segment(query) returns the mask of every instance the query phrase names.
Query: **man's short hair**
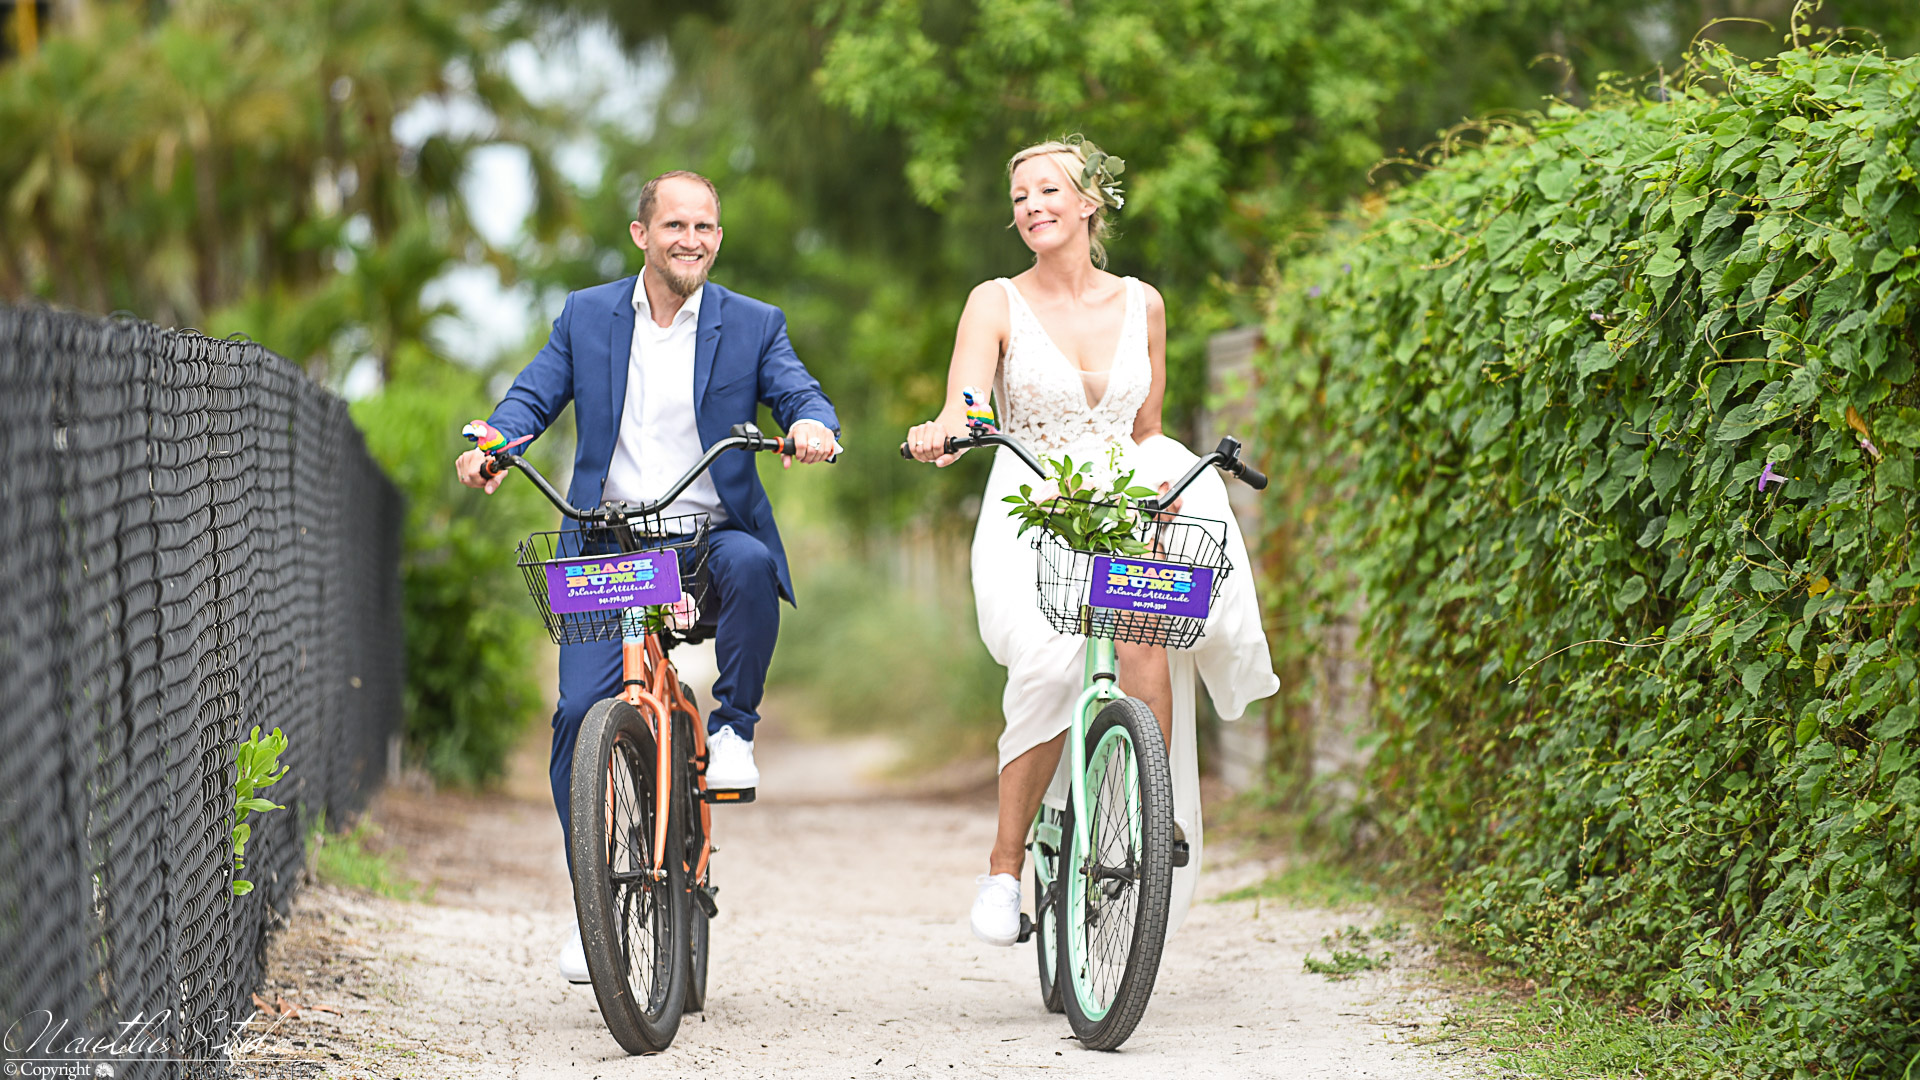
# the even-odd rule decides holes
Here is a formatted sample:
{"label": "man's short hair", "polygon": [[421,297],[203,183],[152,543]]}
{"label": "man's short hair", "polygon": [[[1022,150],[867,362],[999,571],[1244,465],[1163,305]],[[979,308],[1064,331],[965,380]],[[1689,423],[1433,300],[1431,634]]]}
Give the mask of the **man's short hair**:
{"label": "man's short hair", "polygon": [[703,175],[689,170],[672,170],[658,175],[646,182],[643,186],[638,197],[636,219],[643,227],[650,227],[652,214],[657,204],[657,189],[663,181],[675,178],[691,179],[703,184],[713,196],[717,213],[720,203],[720,198],[713,182]]}

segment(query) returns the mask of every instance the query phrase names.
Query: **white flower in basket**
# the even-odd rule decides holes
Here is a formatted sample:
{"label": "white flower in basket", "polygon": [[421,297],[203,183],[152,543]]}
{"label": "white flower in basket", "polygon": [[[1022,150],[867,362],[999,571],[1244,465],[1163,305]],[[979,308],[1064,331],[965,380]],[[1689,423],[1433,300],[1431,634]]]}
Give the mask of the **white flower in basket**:
{"label": "white flower in basket", "polygon": [[1017,495],[1007,496],[1004,501],[1014,505],[1014,514],[1021,520],[1021,535],[1037,527],[1075,551],[1142,556],[1152,553],[1143,535],[1144,516],[1133,501],[1157,495],[1153,489],[1133,484],[1134,471],[1120,472],[1120,448],[1109,447],[1104,467],[1092,461],[1075,464],[1070,456],[1047,460],[1056,488],[1035,497],[1032,485],[1022,485]]}

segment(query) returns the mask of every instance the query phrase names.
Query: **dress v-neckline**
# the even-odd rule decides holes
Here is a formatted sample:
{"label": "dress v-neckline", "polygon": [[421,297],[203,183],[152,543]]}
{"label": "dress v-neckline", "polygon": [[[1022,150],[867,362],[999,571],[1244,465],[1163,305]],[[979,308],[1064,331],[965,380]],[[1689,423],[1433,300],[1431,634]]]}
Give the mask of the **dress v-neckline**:
{"label": "dress v-neckline", "polygon": [[1122,278],[1123,305],[1122,324],[1108,368],[1099,372],[1091,372],[1081,368],[1059,346],[1017,285],[1010,278],[1003,279],[1040,332],[1041,336],[1066,366],[1083,380],[1090,375],[1105,375],[1108,380],[1097,401],[1087,401],[1085,383],[1081,385],[1081,398],[1088,413],[1093,413],[1105,402],[1112,389],[1113,376],[1117,372],[1126,342],[1127,321],[1131,314],[1131,291],[1127,283],[1129,279]]}

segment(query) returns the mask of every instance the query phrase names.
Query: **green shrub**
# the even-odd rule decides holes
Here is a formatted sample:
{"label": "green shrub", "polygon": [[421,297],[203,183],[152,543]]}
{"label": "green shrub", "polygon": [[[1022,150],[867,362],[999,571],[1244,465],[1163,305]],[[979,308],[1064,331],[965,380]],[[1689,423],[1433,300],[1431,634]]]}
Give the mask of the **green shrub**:
{"label": "green shrub", "polygon": [[381,842],[373,824],[364,815],[352,828],[337,832],[329,832],[322,814],[316,821],[308,839],[315,874],[322,883],[405,901],[418,898],[431,902],[435,888],[428,887],[422,896],[422,884],[406,874],[406,854],[404,850]]}
{"label": "green shrub", "polygon": [[769,688],[793,696],[820,728],[843,733],[884,733],[901,740],[906,769],[930,767],[958,758],[991,755],[1004,723],[999,701],[1005,684],[1004,670],[987,653],[976,627],[971,596],[964,586],[932,596],[921,596],[893,582],[885,564],[847,556],[825,557],[804,544],[792,557],[800,608],[784,611],[780,639],[768,674]]}
{"label": "green shrub", "polygon": [[1486,953],[1544,982],[1641,996],[1673,1010],[1717,1009],[1741,1036],[1741,1067],[1756,1075],[1897,1075],[1920,1048],[1920,854],[1920,603],[1914,449],[1920,446],[1920,180],[1920,61],[1815,44],[1754,65],[1711,51],[1653,101],[1615,91],[1588,112],[1557,107],[1532,129],[1484,124],[1484,146],[1455,150],[1417,181],[1359,211],[1353,230],[1293,264],[1272,289],[1265,378],[1273,472],[1303,478],[1296,503],[1273,507],[1288,545],[1276,592],[1323,606],[1358,600],[1379,703],[1367,808],[1403,853],[1446,881],[1446,923]]}
{"label": "green shrub", "polygon": [[514,563],[514,544],[529,531],[552,527],[556,516],[533,486],[513,476],[491,497],[460,485],[451,462],[468,445],[459,435],[463,423],[492,409],[482,376],[419,356],[404,378],[352,407],[372,453],[408,498],[402,573],[406,656],[405,729],[410,753],[442,783],[478,784],[500,775],[514,739],[543,701],[534,674],[546,656],[541,630]]}

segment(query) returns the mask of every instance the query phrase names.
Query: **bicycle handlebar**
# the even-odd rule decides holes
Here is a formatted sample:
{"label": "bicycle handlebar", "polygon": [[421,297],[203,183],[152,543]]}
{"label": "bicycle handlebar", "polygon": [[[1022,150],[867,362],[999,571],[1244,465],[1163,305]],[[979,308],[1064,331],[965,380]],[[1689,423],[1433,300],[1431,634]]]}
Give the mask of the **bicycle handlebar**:
{"label": "bicycle handlebar", "polygon": [[[574,507],[533,465],[520,455],[503,449],[491,453],[481,467],[482,478],[489,479],[513,468],[523,471],[543,495],[567,518],[585,523],[597,523],[657,514],[672,504],[721,454],[734,449],[790,455],[796,454],[796,442],[791,436],[777,437],[765,435],[752,423],[733,424],[728,437],[715,442],[689,470],[660,498],[642,504],[608,503],[589,511]],[[826,460],[830,464],[837,462],[837,455]]]}
{"label": "bicycle handlebar", "polygon": [[[1215,465],[1246,483],[1255,490],[1264,490],[1268,484],[1267,476],[1240,459],[1241,442],[1233,436],[1223,436],[1216,449],[1201,457],[1164,495],[1138,501],[1141,508],[1150,511],[1158,511],[1170,505],[1211,465]],[[1036,474],[1044,478],[1046,471],[1035,456],[1014,437],[995,431],[983,424],[970,425],[970,434],[964,437],[948,436],[945,440],[943,453],[952,454],[967,449],[990,445],[1007,447]],[[913,456],[903,442],[900,447],[901,457],[912,460]]]}

